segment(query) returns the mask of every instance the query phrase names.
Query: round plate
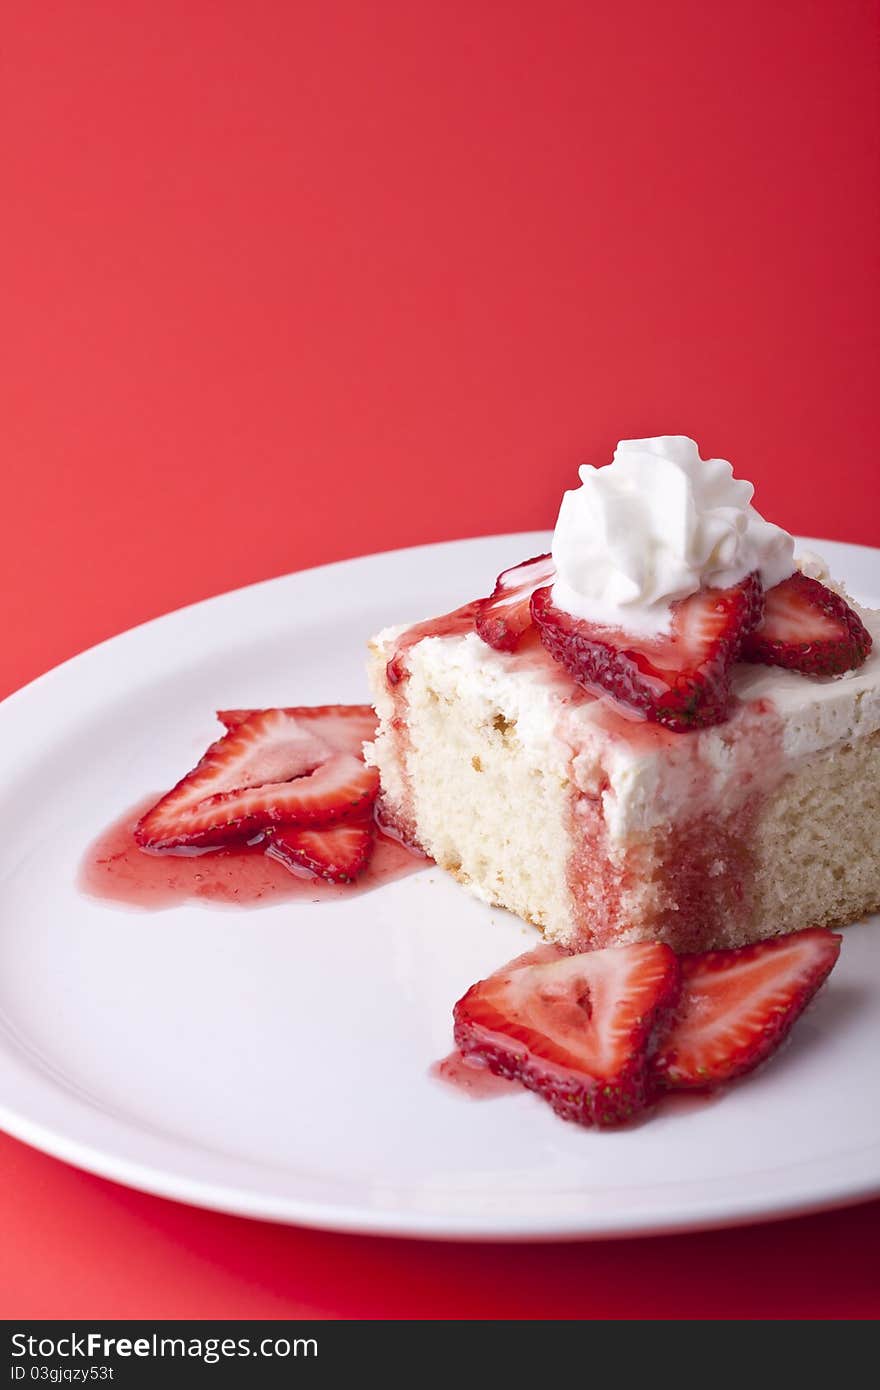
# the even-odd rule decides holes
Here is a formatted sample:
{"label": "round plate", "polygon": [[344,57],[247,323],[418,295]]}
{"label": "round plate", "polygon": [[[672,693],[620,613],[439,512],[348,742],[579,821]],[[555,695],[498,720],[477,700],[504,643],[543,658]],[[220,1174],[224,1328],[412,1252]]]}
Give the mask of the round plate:
{"label": "round plate", "polygon": [[[601,1134],[566,1124],[525,1091],[475,1103],[428,1076],[431,1064],[451,1049],[451,1006],[471,983],[528,946],[535,933],[514,917],[482,906],[433,866],[364,895],[315,903],[297,899],[253,910],[191,904],[148,914],[86,897],[76,887],[77,864],[90,840],[141,796],[175,781],[217,733],[216,707],[364,700],[363,648],[368,635],[388,624],[442,612],[489,588],[499,570],[548,546],[544,533],[448,543],[354,560],[267,582],[173,613],[94,648],[38,680],[0,706],[0,735],[5,769],[0,804],[0,1122],[14,1136],[82,1168],[154,1193],[239,1214],[362,1232],[498,1239],[634,1235],[763,1219],[865,1198],[880,1192],[880,1110],[872,1104],[880,1041],[880,923],[850,928],[836,973],[781,1055],[758,1074],[711,1100],[674,1102],[635,1128]],[[880,553],[860,547],[805,541],[823,553],[856,595],[869,601],[880,593]]]}

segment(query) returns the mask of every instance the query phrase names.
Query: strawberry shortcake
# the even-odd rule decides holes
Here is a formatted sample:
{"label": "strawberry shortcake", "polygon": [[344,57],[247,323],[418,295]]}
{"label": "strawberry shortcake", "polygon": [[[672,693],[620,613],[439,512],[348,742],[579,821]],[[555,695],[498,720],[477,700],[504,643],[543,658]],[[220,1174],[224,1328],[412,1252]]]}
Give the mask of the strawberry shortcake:
{"label": "strawberry shortcake", "polygon": [[729,949],[810,925],[842,925],[880,907],[880,657],[871,653],[880,613],[860,610],[835,586],[816,557],[797,558],[792,538],[751,506],[752,490],[723,459],[702,459],[694,441],[678,436],[621,442],[609,467],[580,469],[581,486],[565,494],[549,554],[525,560],[501,575],[491,596],[416,626],[387,628],[370,643],[370,676],[380,727],[365,756],[380,774],[380,816],[486,902],[504,907],[540,927],[546,939],[576,952],[638,942],[664,942],[679,952]]}

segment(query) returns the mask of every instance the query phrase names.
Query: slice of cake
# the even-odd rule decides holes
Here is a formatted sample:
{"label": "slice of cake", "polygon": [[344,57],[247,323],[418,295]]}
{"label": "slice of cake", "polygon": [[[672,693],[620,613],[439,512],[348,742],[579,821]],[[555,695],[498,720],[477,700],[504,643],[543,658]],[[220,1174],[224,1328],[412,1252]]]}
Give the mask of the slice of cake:
{"label": "slice of cake", "polygon": [[856,611],[837,591],[795,567],[791,538],[753,512],[750,485],[737,481],[726,462],[700,459],[695,444],[677,438],[623,443],[608,469],[582,469],[583,486],[565,497],[551,557],[538,557],[501,577],[492,598],[414,628],[388,628],[370,643],[370,676],[380,728],[366,758],[380,770],[382,816],[486,902],[509,908],[561,944],[581,949],[646,940],[665,941],[680,952],[730,947],[813,924],[844,924],[880,907],[880,657],[870,649],[880,630],[880,614]]}

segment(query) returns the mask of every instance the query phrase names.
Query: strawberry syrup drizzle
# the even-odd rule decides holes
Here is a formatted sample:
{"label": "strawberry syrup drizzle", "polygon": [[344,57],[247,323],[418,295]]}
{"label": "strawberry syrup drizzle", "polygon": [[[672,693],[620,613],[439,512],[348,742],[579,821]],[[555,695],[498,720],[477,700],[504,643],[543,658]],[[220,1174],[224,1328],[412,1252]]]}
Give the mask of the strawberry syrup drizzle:
{"label": "strawberry syrup drizzle", "polygon": [[479,601],[472,601],[449,613],[413,625],[402,633],[397,639],[394,652],[387,665],[388,686],[396,686],[408,674],[404,655],[411,647],[428,637],[443,637],[461,635],[474,630],[474,620]]}
{"label": "strawberry syrup drizzle", "polygon": [[[482,1102],[500,1098],[523,1088],[520,1082],[497,1075],[482,1063],[455,1050],[429,1068],[429,1076],[455,1090],[467,1100]],[[725,1087],[719,1087],[711,1091],[673,1092],[657,1095],[646,1109],[656,1111],[659,1115],[686,1116],[703,1113],[707,1107],[723,1098]]]}
{"label": "strawberry syrup drizzle", "polygon": [[384,801],[380,792],[374,807],[374,820],[383,838],[402,846],[410,855],[428,862],[432,862],[415,838],[412,825],[412,818],[398,812],[393,812]]}
{"label": "strawberry syrup drizzle", "polygon": [[465,1055],[455,1048],[449,1055],[430,1066],[429,1073],[432,1077],[453,1088],[471,1100],[487,1100],[507,1094],[518,1087],[518,1082],[497,1075],[481,1062]]}
{"label": "strawberry syrup drizzle", "polygon": [[[432,1064],[429,1070],[429,1075],[455,1088],[472,1100],[490,1099],[505,1094],[518,1087],[521,1083],[496,1074],[479,1058],[462,1053],[458,1048],[454,1048],[446,1057]],[[505,963],[495,973],[501,973],[534,965],[539,965],[567,954],[564,948],[542,941],[537,946]]]}
{"label": "strawberry syrup drizzle", "polygon": [[406,653],[425,638],[459,636],[472,631],[478,604],[475,600],[445,615],[415,624],[401,633],[386,667],[386,683],[393,705],[393,711],[389,724],[389,730],[396,746],[397,759],[403,781],[404,793],[400,803],[391,808],[380,792],[376,808],[376,821],[386,833],[409,847],[412,852],[419,853],[415,830],[415,819],[408,767],[411,742],[407,717],[407,679],[409,674]]}
{"label": "strawberry syrup drizzle", "polygon": [[739,705],[731,712],[729,742],[733,766],[718,806],[713,769],[703,752],[706,733],[675,733],[643,720],[628,719],[606,701],[595,715],[604,732],[622,740],[641,754],[662,749],[686,776],[689,796],[680,818],[668,825],[658,859],[659,830],[654,830],[642,844],[637,837],[622,854],[610,858],[602,797],[608,783],[591,794],[578,790],[572,778],[571,814],[574,849],[569,868],[569,881],[580,931],[581,950],[612,945],[629,926],[632,907],[628,894],[635,892],[651,935],[668,942],[678,951],[701,951],[739,926],[750,925],[754,891],[754,830],[764,802],[783,774],[781,721],[771,701],[764,699]]}
{"label": "strawberry syrup drizzle", "polygon": [[263,854],[261,844],[229,846],[217,851],[155,854],[142,850],[133,839],[133,830],[140,816],[156,802],[155,795],[138,803],[98,836],[86,852],[79,869],[78,886],[86,895],[145,909],[160,909],[192,901],[253,907],[291,899],[319,902],[360,894],[418,871],[426,863],[399,841],[378,831],[374,852],[366,871],[352,884],[333,885],[306,872],[297,875]]}

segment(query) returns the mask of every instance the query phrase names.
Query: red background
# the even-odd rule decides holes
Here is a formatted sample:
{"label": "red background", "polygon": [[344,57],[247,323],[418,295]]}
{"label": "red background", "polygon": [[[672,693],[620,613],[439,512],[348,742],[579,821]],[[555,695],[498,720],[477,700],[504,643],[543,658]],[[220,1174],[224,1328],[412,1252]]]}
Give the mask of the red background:
{"label": "red background", "polygon": [[[3,505],[0,511],[0,587],[5,611],[1,695],[94,641],[183,603],[292,568],[419,541],[548,525],[579,460],[604,461],[618,436],[687,431],[756,482],[760,508],[792,530],[878,544],[878,233],[880,229],[879,6],[866,0],[676,1],[504,0],[307,0],[35,0],[5,8],[0,59]],[[0,1291],[4,1315],[876,1316],[880,1205],[742,1231],[632,1243],[508,1249],[414,1245],[260,1226],[129,1193],[0,1138]]]}

